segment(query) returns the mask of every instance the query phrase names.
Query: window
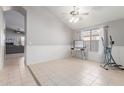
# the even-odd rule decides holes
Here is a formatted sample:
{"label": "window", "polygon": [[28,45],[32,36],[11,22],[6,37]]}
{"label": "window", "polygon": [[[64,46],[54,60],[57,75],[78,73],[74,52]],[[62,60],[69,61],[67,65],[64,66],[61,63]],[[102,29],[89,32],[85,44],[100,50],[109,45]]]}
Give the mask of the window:
{"label": "window", "polygon": [[94,30],[90,31],[92,32],[91,36],[92,34],[92,40],[99,40],[99,30],[97,29],[98,30]]}
{"label": "window", "polygon": [[91,30],[91,46],[90,50],[96,52],[98,51],[99,45],[99,41],[100,37],[99,32],[101,30],[97,29],[95,30]]}
{"label": "window", "polygon": [[25,46],[24,45],[25,41],[24,36],[21,36],[21,45]]}
{"label": "window", "polygon": [[85,45],[88,49],[89,50],[95,52],[97,52],[99,47],[99,41],[100,37],[99,33],[100,35],[100,30],[98,29],[96,29],[94,30],[82,31],[80,37],[81,35],[81,40],[83,40],[85,44]]}
{"label": "window", "polygon": [[83,41],[90,41],[90,37],[91,31],[86,31],[81,33],[81,37]]}
{"label": "window", "polygon": [[84,31],[86,32],[82,31],[81,34],[81,40],[85,41],[84,42],[84,46],[86,46],[89,51],[90,49],[90,41],[91,35],[91,31]]}

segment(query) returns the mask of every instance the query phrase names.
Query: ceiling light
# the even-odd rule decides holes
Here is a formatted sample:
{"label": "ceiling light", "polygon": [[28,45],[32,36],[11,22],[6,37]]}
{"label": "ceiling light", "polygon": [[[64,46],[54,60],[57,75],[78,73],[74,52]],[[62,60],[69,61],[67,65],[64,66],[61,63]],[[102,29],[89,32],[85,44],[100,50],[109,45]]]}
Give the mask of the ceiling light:
{"label": "ceiling light", "polygon": [[75,17],[74,23],[77,23],[79,21],[79,17],[77,17],[76,19]]}
{"label": "ceiling light", "polygon": [[68,21],[72,23],[75,19],[75,17],[73,17]]}
{"label": "ceiling light", "polygon": [[69,13],[72,15],[72,18],[68,21],[72,23],[77,23],[79,20],[79,15],[78,17],[79,13],[79,7],[73,6],[73,8],[74,10]]}
{"label": "ceiling light", "polygon": [[73,17],[68,21],[72,23],[77,23],[79,21],[79,17]]}

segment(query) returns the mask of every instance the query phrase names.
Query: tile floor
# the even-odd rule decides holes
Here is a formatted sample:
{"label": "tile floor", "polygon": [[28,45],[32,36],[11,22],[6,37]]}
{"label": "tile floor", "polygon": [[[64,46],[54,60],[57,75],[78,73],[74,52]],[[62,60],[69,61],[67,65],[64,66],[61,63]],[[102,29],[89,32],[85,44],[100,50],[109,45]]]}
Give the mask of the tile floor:
{"label": "tile floor", "polygon": [[32,86],[36,85],[36,84],[33,78],[28,69],[24,64],[24,59],[23,54],[10,54],[6,56],[5,64],[3,69],[4,70],[0,71],[0,86]]}
{"label": "tile floor", "polygon": [[120,86],[124,85],[124,71],[118,70],[105,70],[98,65],[100,64],[95,62],[89,61],[84,61],[80,59],[72,58],[66,58],[68,59],[64,59],[53,61],[41,63],[30,65],[30,67],[33,72],[40,83],[41,85],[46,86]]}
{"label": "tile floor", "polygon": [[[105,70],[99,66],[99,64],[95,62],[83,60],[75,58],[66,58],[68,59],[64,59],[46,62],[30,65],[30,68],[33,72],[38,81],[39,81],[41,85],[46,86],[113,86],[120,86],[124,85],[124,71],[118,70]],[[24,64],[24,59],[23,55],[19,55],[21,54],[17,55],[7,55],[4,69],[1,71],[0,72],[0,85],[3,86],[33,86],[37,85],[31,74],[28,69]]]}

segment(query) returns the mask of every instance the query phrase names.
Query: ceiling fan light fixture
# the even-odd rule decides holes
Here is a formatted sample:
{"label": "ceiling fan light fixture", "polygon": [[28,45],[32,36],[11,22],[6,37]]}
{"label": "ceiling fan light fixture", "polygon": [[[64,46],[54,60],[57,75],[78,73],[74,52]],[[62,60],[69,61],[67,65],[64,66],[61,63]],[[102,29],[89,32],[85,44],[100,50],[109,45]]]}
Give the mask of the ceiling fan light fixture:
{"label": "ceiling fan light fixture", "polygon": [[73,17],[68,21],[71,23],[77,23],[79,21],[79,17]]}
{"label": "ceiling fan light fixture", "polygon": [[78,17],[79,13],[79,7],[73,6],[73,8],[74,10],[69,13],[73,16],[72,17],[69,21],[71,23],[77,23],[79,20],[79,15]]}
{"label": "ceiling fan light fixture", "polygon": [[76,19],[75,17],[74,23],[77,23],[79,21],[79,17],[77,17]]}
{"label": "ceiling fan light fixture", "polygon": [[75,19],[75,17],[73,17],[68,21],[72,23]]}

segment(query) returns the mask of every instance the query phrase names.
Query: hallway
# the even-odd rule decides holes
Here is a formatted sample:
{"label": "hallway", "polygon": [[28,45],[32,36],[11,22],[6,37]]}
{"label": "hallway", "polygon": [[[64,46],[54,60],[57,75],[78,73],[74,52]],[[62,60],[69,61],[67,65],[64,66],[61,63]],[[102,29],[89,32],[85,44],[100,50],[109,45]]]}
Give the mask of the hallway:
{"label": "hallway", "polygon": [[6,57],[5,66],[4,64],[4,68],[1,72],[0,70],[0,85],[3,86],[8,86],[6,85],[11,86],[18,86],[16,85],[21,86],[28,86],[26,85],[31,86],[37,85],[36,84],[33,78],[28,69],[25,65],[24,63],[24,59],[23,54],[10,54],[12,55],[7,55]]}

